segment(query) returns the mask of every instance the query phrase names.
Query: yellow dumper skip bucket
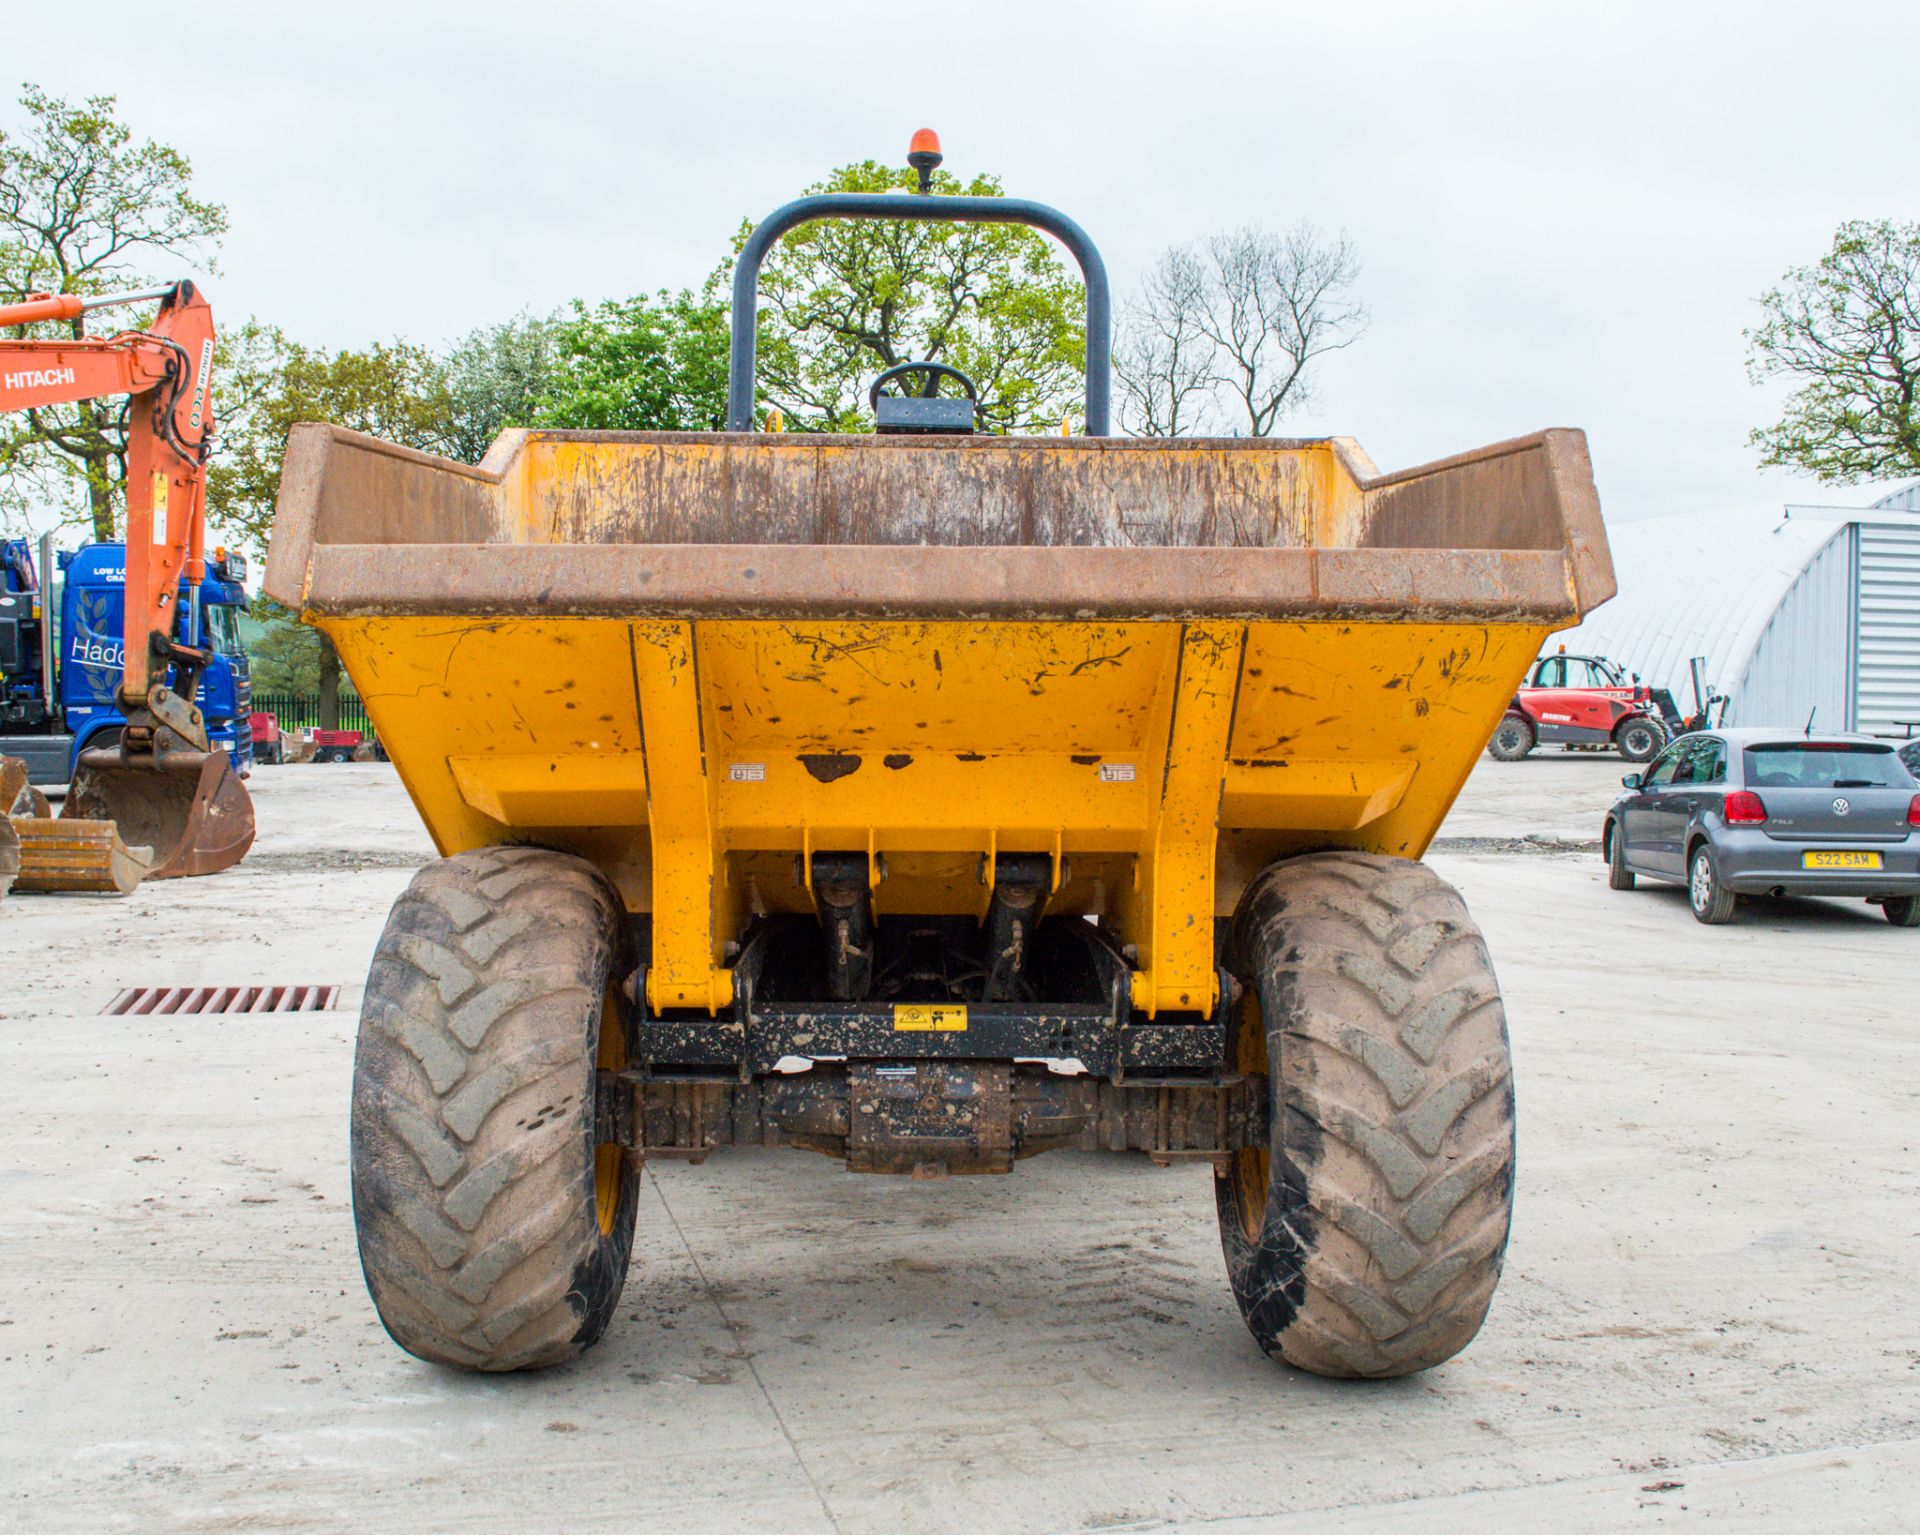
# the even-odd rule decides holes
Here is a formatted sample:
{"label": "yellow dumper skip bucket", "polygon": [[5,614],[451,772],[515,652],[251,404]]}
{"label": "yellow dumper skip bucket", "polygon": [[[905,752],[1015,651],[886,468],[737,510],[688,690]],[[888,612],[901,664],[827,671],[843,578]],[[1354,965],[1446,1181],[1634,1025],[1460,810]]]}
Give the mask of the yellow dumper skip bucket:
{"label": "yellow dumper skip bucket", "polygon": [[442,854],[519,841],[580,853],[608,873],[630,911],[653,914],[647,1000],[654,1009],[724,1010],[734,995],[728,953],[755,914],[815,911],[809,871],[820,850],[866,855],[876,915],[984,913],[998,854],[1044,855],[1052,871],[1047,913],[1097,915],[1129,949],[1136,1011],[1208,1011],[1217,1001],[1214,922],[1275,857],[1338,847],[1418,858],[1432,838],[1543,639],[1613,594],[1613,582],[1583,433],[1552,430],[1387,476],[1348,439],[1174,441],[508,432],[477,470],[320,425],[293,431],[265,588],[329,634]]}

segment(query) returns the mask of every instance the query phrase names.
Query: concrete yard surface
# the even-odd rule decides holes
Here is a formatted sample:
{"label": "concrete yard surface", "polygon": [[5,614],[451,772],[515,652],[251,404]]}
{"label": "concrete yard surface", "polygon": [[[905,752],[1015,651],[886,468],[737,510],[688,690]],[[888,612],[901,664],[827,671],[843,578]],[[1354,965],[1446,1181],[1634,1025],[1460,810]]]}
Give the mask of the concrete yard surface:
{"label": "concrete yard surface", "polygon": [[[649,1167],[626,1297],[605,1343],[574,1364],[533,1377],[471,1377],[414,1361],[387,1341],[368,1302],[355,1255],[346,1152],[351,1056],[361,982],[389,904],[433,851],[388,766],[282,767],[253,775],[261,838],[247,863],[218,877],[145,886],[128,899],[11,897],[0,903],[0,1529],[28,1531],[664,1531],[893,1532],[1610,1530],[1699,1526],[1738,1531],[1911,1529],[1920,1486],[1920,932],[1896,930],[1864,904],[1750,903],[1731,927],[1696,925],[1677,888],[1611,893],[1592,841],[1624,765],[1548,752],[1512,766],[1482,761],[1432,858],[1484,926],[1506,992],[1519,1100],[1519,1193],[1507,1272],[1480,1339],[1448,1366],[1404,1381],[1350,1385],[1294,1374],[1257,1353],[1226,1288],[1208,1170],[1055,1152],[1004,1176],[927,1183],[850,1175],[806,1152],[717,1153],[706,1164]],[[100,1017],[123,985],[242,982],[341,983],[340,1009],[316,1016]]]}

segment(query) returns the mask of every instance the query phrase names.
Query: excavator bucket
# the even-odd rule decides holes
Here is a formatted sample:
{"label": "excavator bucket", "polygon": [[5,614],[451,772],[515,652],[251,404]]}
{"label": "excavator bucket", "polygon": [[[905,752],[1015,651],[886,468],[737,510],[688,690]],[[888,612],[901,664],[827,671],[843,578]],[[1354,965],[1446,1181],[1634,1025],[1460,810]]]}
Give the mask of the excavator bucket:
{"label": "excavator bucket", "polygon": [[10,827],[18,842],[19,871],[14,886],[15,892],[129,894],[147,875],[152,850],[142,846],[127,847],[112,821],[22,817],[13,819]]}
{"label": "excavator bucket", "polygon": [[0,895],[10,887],[19,892],[65,892],[130,893],[146,875],[152,859],[151,848],[125,846],[112,820],[53,819],[46,797],[27,782],[27,767],[20,759],[0,758],[0,805],[8,812],[0,817]]}
{"label": "excavator bucket", "polygon": [[232,866],[245,856],[255,836],[255,816],[251,799],[224,751],[167,753],[163,756],[125,755],[117,747],[92,749],[81,754],[61,816],[62,821],[111,821],[126,849],[151,849],[151,862],[143,877],[151,879],[211,874]]}

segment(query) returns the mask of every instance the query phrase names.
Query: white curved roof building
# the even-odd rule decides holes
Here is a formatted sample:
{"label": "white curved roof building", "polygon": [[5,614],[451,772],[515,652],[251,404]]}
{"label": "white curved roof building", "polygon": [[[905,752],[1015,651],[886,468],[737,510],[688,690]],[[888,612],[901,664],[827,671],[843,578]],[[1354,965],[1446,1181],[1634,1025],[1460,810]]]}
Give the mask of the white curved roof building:
{"label": "white curved roof building", "polygon": [[1553,641],[1571,652],[1605,655],[1637,672],[1651,685],[1670,687],[1684,712],[1692,708],[1689,661],[1703,655],[1711,683],[1729,697],[1728,724],[1820,726],[1890,735],[1920,734],[1920,484],[1917,480],[1862,508],[1798,505],[1733,508],[1609,525],[1620,595]]}

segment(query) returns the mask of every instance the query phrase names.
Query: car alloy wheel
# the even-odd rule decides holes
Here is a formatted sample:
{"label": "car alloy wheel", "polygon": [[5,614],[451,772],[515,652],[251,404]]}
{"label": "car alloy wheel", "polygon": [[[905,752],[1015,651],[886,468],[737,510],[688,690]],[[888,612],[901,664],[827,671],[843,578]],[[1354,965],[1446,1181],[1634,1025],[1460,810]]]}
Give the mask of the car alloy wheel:
{"label": "car alloy wheel", "polygon": [[1702,842],[1694,850],[1689,859],[1687,884],[1692,915],[1703,924],[1720,925],[1732,920],[1737,899],[1734,893],[1723,886],[1719,878],[1717,864],[1709,846]]}

